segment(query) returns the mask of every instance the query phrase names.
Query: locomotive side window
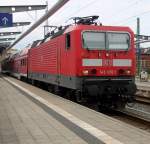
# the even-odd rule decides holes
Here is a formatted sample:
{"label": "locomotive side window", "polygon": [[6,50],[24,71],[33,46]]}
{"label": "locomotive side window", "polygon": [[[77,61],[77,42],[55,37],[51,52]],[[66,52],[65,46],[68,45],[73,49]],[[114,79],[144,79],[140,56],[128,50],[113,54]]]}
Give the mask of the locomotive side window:
{"label": "locomotive side window", "polygon": [[129,44],[130,46],[129,42],[130,44],[130,39],[129,34],[125,33],[108,33],[108,48],[110,49],[121,50],[125,50],[129,49]]}
{"label": "locomotive side window", "polygon": [[83,46],[85,49],[92,50],[102,50],[106,48],[106,44],[105,33],[103,32],[98,32],[86,31],[88,32],[84,32],[83,35]]}
{"label": "locomotive side window", "polygon": [[71,37],[69,32],[67,35],[66,33],[66,49],[69,49],[71,46]]}

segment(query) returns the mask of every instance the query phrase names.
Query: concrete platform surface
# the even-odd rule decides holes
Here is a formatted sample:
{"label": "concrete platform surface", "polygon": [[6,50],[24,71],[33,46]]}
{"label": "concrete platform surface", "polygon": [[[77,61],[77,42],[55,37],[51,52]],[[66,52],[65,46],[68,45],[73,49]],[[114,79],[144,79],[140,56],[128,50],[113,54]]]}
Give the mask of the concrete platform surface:
{"label": "concrete platform surface", "polygon": [[136,80],[136,85],[148,87],[150,87],[150,81],[146,82],[143,82],[139,80]]}
{"label": "concrete platform surface", "polygon": [[8,77],[9,80],[18,84],[18,85],[23,87],[29,91],[41,97],[41,99],[43,99],[47,101],[49,103],[54,105],[58,107],[79,119],[87,123],[97,129],[102,131],[107,134],[111,137],[117,140],[122,143],[127,144],[148,144],[150,141],[150,133],[147,132],[143,130],[137,128],[128,124],[122,122],[113,118],[107,116],[98,112],[94,111],[90,109],[62,98],[50,93],[28,84],[17,80],[13,78]]}
{"label": "concrete platform surface", "polygon": [[86,144],[86,142],[70,130],[47,113],[41,108],[26,97],[15,88],[7,82],[0,78],[0,144]]}

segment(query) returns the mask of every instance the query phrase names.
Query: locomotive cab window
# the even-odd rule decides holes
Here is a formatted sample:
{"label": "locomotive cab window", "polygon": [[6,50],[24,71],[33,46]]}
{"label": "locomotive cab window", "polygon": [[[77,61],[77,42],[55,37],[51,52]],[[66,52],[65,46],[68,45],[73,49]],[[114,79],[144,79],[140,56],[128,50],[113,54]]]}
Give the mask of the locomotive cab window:
{"label": "locomotive cab window", "polygon": [[111,51],[111,49],[120,50],[128,50],[130,45],[130,38],[129,34],[125,33],[108,33],[108,47]]}
{"label": "locomotive cab window", "polygon": [[66,36],[66,49],[69,49],[71,46],[71,38],[70,33],[67,33]]}
{"label": "locomotive cab window", "polygon": [[103,32],[99,32],[89,31],[85,31],[87,32],[83,32],[82,39],[83,43],[83,47],[86,49],[91,50],[102,50],[106,48],[105,44],[106,46],[105,33]]}

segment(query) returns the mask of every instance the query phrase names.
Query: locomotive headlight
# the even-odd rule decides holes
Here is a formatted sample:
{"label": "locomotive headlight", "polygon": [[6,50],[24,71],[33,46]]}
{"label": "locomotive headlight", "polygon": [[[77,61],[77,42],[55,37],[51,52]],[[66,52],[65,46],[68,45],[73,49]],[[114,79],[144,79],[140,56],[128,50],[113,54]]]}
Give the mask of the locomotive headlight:
{"label": "locomotive headlight", "polygon": [[130,70],[126,70],[126,74],[131,74],[131,71]]}
{"label": "locomotive headlight", "polygon": [[110,56],[109,55],[109,53],[106,53],[106,57]]}
{"label": "locomotive headlight", "polygon": [[84,70],[82,71],[83,75],[88,75],[89,73],[89,71],[88,70]]}
{"label": "locomotive headlight", "polygon": [[130,75],[131,74],[131,70],[128,69],[128,70],[121,69],[118,71],[120,75],[125,75],[123,74]]}

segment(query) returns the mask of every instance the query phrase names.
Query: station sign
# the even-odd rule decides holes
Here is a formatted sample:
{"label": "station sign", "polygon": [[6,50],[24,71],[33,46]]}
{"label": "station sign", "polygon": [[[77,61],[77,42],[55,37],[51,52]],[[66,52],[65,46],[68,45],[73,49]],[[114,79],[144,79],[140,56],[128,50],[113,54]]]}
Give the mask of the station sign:
{"label": "station sign", "polygon": [[12,14],[6,13],[0,13],[0,27],[9,27],[13,26],[13,18]]}

